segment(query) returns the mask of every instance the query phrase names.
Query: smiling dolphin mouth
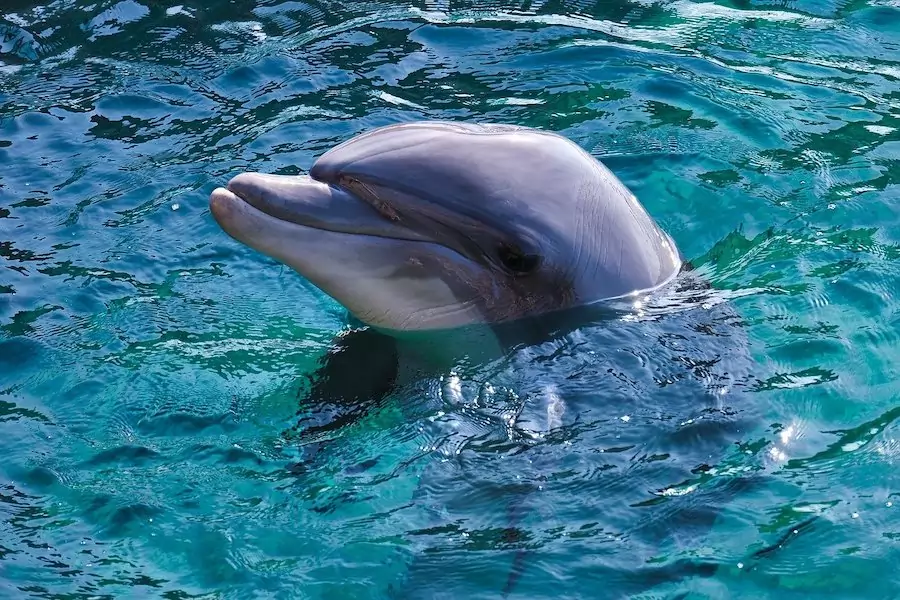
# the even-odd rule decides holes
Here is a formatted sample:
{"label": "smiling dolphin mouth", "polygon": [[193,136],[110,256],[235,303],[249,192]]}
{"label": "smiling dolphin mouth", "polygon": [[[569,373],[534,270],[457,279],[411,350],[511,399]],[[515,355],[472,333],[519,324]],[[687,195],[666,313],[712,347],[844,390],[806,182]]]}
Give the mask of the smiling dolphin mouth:
{"label": "smiling dolphin mouth", "polygon": [[433,241],[432,239],[402,225],[398,216],[385,204],[377,208],[367,201],[335,184],[325,183],[306,175],[292,176],[248,172],[239,174],[230,180],[225,187],[216,188],[211,195],[211,207],[214,215],[223,214],[228,207],[243,203],[275,219],[308,228],[339,233],[416,241]]}

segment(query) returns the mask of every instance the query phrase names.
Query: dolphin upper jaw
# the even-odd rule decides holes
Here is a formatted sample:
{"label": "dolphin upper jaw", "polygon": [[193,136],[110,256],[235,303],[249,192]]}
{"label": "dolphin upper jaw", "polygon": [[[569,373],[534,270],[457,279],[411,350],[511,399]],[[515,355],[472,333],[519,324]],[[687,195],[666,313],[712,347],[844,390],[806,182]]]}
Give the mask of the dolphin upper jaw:
{"label": "dolphin upper jaw", "polygon": [[391,218],[388,205],[378,208],[337,183],[326,183],[305,175],[295,176],[274,175],[250,172],[240,174],[231,179],[224,188],[217,188],[212,194],[211,205],[215,217],[217,204],[232,202],[243,202],[267,215],[285,222],[309,228],[340,233],[399,239],[413,241],[432,241],[429,237],[401,225],[398,218]]}

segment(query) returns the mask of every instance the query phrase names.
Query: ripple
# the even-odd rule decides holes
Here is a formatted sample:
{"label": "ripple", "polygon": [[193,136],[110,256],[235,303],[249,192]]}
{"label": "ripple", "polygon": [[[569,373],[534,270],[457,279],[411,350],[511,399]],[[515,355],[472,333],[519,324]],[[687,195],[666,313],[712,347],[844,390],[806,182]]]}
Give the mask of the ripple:
{"label": "ripple", "polygon": [[94,41],[100,37],[121,33],[126,25],[139,20],[149,15],[150,9],[134,0],[123,0],[94,17],[87,23],[86,28],[91,31],[90,41]]}
{"label": "ripple", "polygon": [[[797,2],[776,6],[718,2],[421,3],[217,2],[159,5],[138,0],[79,1],[17,7],[0,17],[0,256],[0,333],[2,472],[3,584],[30,595],[265,595],[382,596],[391,585],[410,596],[465,595],[579,596],[600,585],[612,595],[676,596],[688,593],[769,597],[773,590],[879,597],[893,582],[890,552],[899,535],[889,474],[896,458],[897,260],[897,217],[897,45],[889,3]],[[343,310],[294,274],[224,238],[206,210],[209,190],[242,169],[303,174],[323,151],[368,128],[415,118],[503,121],[561,131],[608,164],[672,235],[709,290],[685,284],[629,307],[611,324],[597,323],[487,365],[464,365],[364,407],[307,402],[297,390],[347,322]],[[304,435],[305,423],[334,414],[332,426]],[[346,376],[361,377],[370,365],[360,363]]]}
{"label": "ripple", "polygon": [[[3,64],[11,59],[21,63],[35,61],[41,51],[41,47],[33,34],[14,24],[0,23],[0,57],[4,58]],[[15,21],[15,15],[7,15],[6,20]]]}
{"label": "ripple", "polygon": [[89,460],[86,466],[91,467],[108,465],[131,466],[137,466],[154,461],[160,457],[157,452],[149,448],[142,446],[132,446],[128,445],[109,449],[99,453]]}

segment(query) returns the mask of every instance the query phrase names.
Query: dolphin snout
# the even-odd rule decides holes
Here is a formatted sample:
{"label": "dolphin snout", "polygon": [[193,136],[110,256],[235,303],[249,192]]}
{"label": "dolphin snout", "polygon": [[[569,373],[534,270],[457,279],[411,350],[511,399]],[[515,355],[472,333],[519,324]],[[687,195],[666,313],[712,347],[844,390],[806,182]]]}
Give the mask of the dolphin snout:
{"label": "dolphin snout", "polygon": [[277,176],[251,172],[235,175],[226,185],[227,190],[258,209],[268,213],[265,206],[276,197],[280,182]]}
{"label": "dolphin snout", "polygon": [[226,188],[217,188],[210,197],[210,205],[215,215],[237,210],[247,205],[280,221],[317,229],[356,234],[408,239],[421,239],[420,235],[387,220],[374,208],[351,192],[338,186],[322,182],[306,175],[292,176],[247,172],[236,175],[228,182]]}
{"label": "dolphin snout", "polygon": [[261,212],[281,220],[298,224],[323,228],[328,228],[328,223],[335,219],[340,219],[340,210],[337,205],[335,195],[341,192],[307,176],[294,176],[276,175],[252,172],[245,172],[235,176],[227,184],[227,191]]}

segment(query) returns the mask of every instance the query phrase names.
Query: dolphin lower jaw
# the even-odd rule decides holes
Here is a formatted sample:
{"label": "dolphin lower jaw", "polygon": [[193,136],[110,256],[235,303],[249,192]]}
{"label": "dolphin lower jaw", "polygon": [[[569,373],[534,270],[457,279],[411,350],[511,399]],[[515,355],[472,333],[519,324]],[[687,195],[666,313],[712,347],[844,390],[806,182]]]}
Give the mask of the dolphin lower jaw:
{"label": "dolphin lower jaw", "polygon": [[[300,224],[307,216],[294,214],[288,221],[273,207],[273,199],[254,197],[246,190],[234,186],[241,195],[227,188],[217,188],[211,193],[209,206],[214,219],[229,236],[252,249],[291,268],[327,295],[337,300],[360,320],[372,326],[390,330],[429,330],[449,328],[484,321],[482,307],[472,299],[469,283],[484,278],[483,267],[441,244],[410,234],[404,235],[379,229],[377,234],[359,233],[359,222],[349,232],[341,231],[332,223],[329,228]],[[263,206],[275,214],[262,210],[256,206]]]}

